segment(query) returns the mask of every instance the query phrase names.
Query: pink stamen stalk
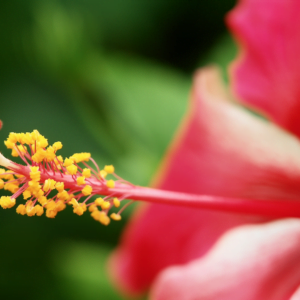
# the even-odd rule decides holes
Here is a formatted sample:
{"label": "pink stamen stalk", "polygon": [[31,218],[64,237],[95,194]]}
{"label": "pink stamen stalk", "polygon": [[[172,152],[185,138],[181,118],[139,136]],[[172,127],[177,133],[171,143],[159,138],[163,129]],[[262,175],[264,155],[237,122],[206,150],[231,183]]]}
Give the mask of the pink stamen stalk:
{"label": "pink stamen stalk", "polygon": [[[257,215],[273,217],[300,217],[300,201],[292,200],[261,200],[245,198],[222,197],[218,196],[200,195],[155,189],[137,186],[132,186],[132,184],[116,183],[115,188],[107,188],[103,182],[94,177],[89,178],[89,182],[93,188],[93,195],[102,195],[106,196],[105,199],[112,197],[117,197],[121,199],[125,199],[124,196],[132,200],[171,205],[202,209],[207,209],[252,215]],[[71,189],[75,192],[80,191],[80,187],[75,183],[72,175],[65,175],[61,178],[61,173],[56,172],[55,175],[49,174],[46,171],[41,173],[41,182],[43,182],[47,179],[50,178],[64,183],[66,188]],[[21,169],[17,168],[16,172],[29,178],[29,168],[24,165]]]}

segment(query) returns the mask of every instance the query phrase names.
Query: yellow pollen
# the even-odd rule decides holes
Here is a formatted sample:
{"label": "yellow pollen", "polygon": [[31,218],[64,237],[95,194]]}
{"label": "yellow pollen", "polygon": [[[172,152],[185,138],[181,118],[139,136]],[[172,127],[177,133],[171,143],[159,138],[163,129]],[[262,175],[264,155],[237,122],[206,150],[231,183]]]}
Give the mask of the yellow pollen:
{"label": "yellow pollen", "polygon": [[114,188],[115,187],[115,183],[114,180],[107,180],[106,182],[106,186],[109,188]]}
{"label": "yellow pollen", "polygon": [[55,210],[58,212],[63,210],[67,207],[66,206],[62,200],[60,200],[56,203],[55,208]]}
{"label": "yellow pollen", "polygon": [[70,204],[74,205],[73,206],[73,208],[77,207],[79,204],[75,198],[72,198],[69,203]]}
{"label": "yellow pollen", "polygon": [[41,196],[38,198],[38,202],[42,205],[44,206],[47,202],[48,202],[46,197],[45,196]]}
{"label": "yellow pollen", "polygon": [[36,211],[36,215],[39,216],[41,216],[44,212],[44,210],[42,206],[38,205],[35,206]]}
{"label": "yellow pollen", "polygon": [[70,165],[66,167],[69,174],[71,175],[75,175],[77,172],[77,166],[76,166],[72,164],[73,165]]}
{"label": "yellow pollen", "polygon": [[[19,155],[19,153],[20,152],[23,154],[27,152],[27,150],[26,146],[18,145],[20,146],[17,146],[13,147],[11,155],[14,157],[18,157]],[[19,152],[18,153],[17,148],[19,151]]]}
{"label": "yellow pollen", "polygon": [[61,142],[55,142],[53,145],[53,147],[55,150],[56,151],[62,149],[63,146]]}
{"label": "yellow pollen", "polygon": [[89,161],[89,160],[91,156],[91,154],[89,153],[76,153],[74,154],[70,157],[70,158],[74,160],[77,163],[85,161]]}
{"label": "yellow pollen", "polygon": [[56,181],[52,179],[48,179],[46,180],[45,180],[43,188],[44,191],[47,192],[50,190],[53,190],[55,188],[56,182]]}
{"label": "yellow pollen", "polygon": [[91,204],[93,205],[89,206],[89,212],[92,212],[98,210],[97,207],[97,205],[95,204]]}
{"label": "yellow pollen", "polygon": [[64,162],[63,166],[67,167],[73,164],[74,162],[74,160],[69,158],[66,158]]}
{"label": "yellow pollen", "polygon": [[83,195],[86,196],[90,195],[92,192],[92,187],[90,185],[86,185],[82,190]]}
{"label": "yellow pollen", "polygon": [[25,205],[21,204],[17,207],[16,211],[18,214],[25,215],[26,213],[26,209]]}
{"label": "yellow pollen", "polygon": [[69,195],[67,191],[66,190],[62,190],[64,191],[58,193],[57,196],[60,200],[67,200],[69,197]]}
{"label": "yellow pollen", "polygon": [[86,178],[92,177],[91,176],[91,170],[87,168],[84,168],[82,172],[82,175]]}
{"label": "yellow pollen", "polygon": [[106,178],[107,174],[108,173],[104,170],[100,170],[99,174],[101,178],[104,178],[102,179]]}
{"label": "yellow pollen", "polygon": [[10,208],[14,206],[16,202],[15,199],[7,196],[2,196],[0,199],[0,206],[4,209]]}
{"label": "yellow pollen", "polygon": [[[25,205],[21,203],[16,209],[17,214],[32,216],[41,216],[45,213],[47,218],[55,218],[56,214],[65,209],[67,204],[72,205],[74,214],[81,215],[88,209],[94,219],[105,225],[109,224],[111,220],[121,220],[121,216],[117,213],[113,213],[109,215],[109,210],[114,207],[119,208],[121,202],[116,196],[114,188],[117,184],[120,177],[115,174],[115,169],[113,165],[105,165],[101,172],[89,153],[76,153],[65,159],[61,156],[57,156],[57,151],[63,148],[62,142],[56,142],[52,145],[48,146],[48,140],[35,129],[31,132],[21,133],[10,133],[7,139],[4,143],[12,152],[12,156],[17,157],[24,161],[25,165],[19,164],[7,159],[0,153],[0,165],[8,170],[0,169],[0,189],[4,189],[14,194],[11,197],[7,196],[0,196],[0,206],[5,209],[13,207],[16,202],[16,198],[23,194],[23,198],[27,201]],[[94,201],[90,198],[96,194],[101,195],[106,198],[99,197]],[[86,164],[91,159],[96,168]],[[112,179],[106,180],[106,175],[110,175]],[[130,196],[130,187],[128,190]],[[66,191],[64,183],[66,183]]]}
{"label": "yellow pollen", "polygon": [[55,187],[58,192],[62,192],[64,189],[64,183],[62,182],[57,182],[55,186]]}
{"label": "yellow pollen", "polygon": [[55,201],[51,200],[45,205],[45,206],[47,210],[54,210],[56,208],[56,204]]}
{"label": "yellow pollen", "polygon": [[121,220],[121,216],[119,214],[113,213],[110,215],[111,219],[112,219],[116,221],[120,221]]}
{"label": "yellow pollen", "polygon": [[118,208],[120,205],[120,200],[117,198],[113,198],[113,203],[116,208]]}
{"label": "yellow pollen", "polygon": [[110,208],[110,202],[104,201],[101,205],[101,207],[104,211],[105,210]]}
{"label": "yellow pollen", "polygon": [[78,176],[76,180],[78,185],[82,185],[86,183],[85,181],[85,177],[83,176],[79,177]]}
{"label": "yellow pollen", "polygon": [[31,167],[30,165],[30,171],[31,169],[30,176],[31,180],[34,181],[38,181],[36,182],[40,181],[40,176],[41,176],[40,174],[39,167]]}
{"label": "yellow pollen", "polygon": [[56,214],[57,216],[57,211],[53,210],[48,210],[47,208],[46,212],[46,216],[49,218],[55,218]]}
{"label": "yellow pollen", "polygon": [[31,195],[32,195],[30,191],[26,190],[23,192],[23,197],[25,200],[31,197]]}
{"label": "yellow pollen", "polygon": [[107,226],[110,222],[110,218],[103,212],[99,212],[99,222],[102,223],[102,224]]}
{"label": "yellow pollen", "polygon": [[14,193],[18,191],[19,187],[17,184],[13,183],[7,183],[4,185],[4,189],[9,191],[14,194]]}
{"label": "yellow pollen", "polygon": [[98,206],[101,206],[104,201],[103,198],[100,197],[95,200],[95,204]]}
{"label": "yellow pollen", "polygon": [[107,165],[104,167],[104,171],[108,172],[106,173],[109,174],[113,174],[115,170],[113,165]]}

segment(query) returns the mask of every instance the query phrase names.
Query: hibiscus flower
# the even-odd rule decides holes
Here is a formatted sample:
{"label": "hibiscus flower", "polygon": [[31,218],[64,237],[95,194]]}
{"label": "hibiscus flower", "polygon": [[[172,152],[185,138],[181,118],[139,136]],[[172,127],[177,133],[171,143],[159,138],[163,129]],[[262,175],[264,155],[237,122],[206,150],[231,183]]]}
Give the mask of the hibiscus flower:
{"label": "hibiscus flower", "polygon": [[[196,73],[191,96],[190,108],[161,168],[155,186],[161,189],[190,193],[257,200],[264,199],[270,200],[270,210],[272,210],[272,201],[279,199],[289,201],[299,201],[300,187],[300,123],[298,115],[300,107],[300,87],[298,81],[300,74],[300,17],[300,2],[293,0],[241,0],[228,16],[227,22],[241,48],[240,54],[232,69],[232,85],[235,96],[241,102],[234,102],[223,85],[216,67],[204,68]],[[120,244],[110,260],[110,270],[115,281],[124,292],[138,295],[150,288],[150,299],[157,300],[203,300],[227,299],[234,300],[267,300],[300,299],[300,221],[296,219],[274,219],[241,214],[156,204],[140,207],[126,229]],[[261,118],[242,107],[241,103],[267,118]]]}

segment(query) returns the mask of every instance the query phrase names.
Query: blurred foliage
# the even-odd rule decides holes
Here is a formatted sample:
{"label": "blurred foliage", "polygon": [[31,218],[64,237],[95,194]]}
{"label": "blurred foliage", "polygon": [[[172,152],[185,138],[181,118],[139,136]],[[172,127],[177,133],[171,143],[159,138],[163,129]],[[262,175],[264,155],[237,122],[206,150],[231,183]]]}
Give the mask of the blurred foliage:
{"label": "blurred foliage", "polygon": [[[114,163],[118,174],[136,184],[147,185],[154,173],[186,109],[191,83],[192,72],[200,65],[216,62],[222,65],[223,70],[236,51],[231,39],[226,34],[222,16],[234,5],[234,0],[188,1],[154,0],[150,1],[124,0],[103,1],[99,0],[75,0],[39,1],[5,0],[0,2],[0,37],[1,41],[0,60],[0,118],[5,123],[0,133],[1,140],[5,139],[11,131],[22,132],[38,129],[50,142],[61,141],[65,147],[60,151],[63,156],[69,156],[75,152],[90,152],[99,165]],[[14,209],[0,212],[1,243],[0,280],[1,295],[5,299],[96,299],[121,299],[110,285],[105,267],[107,258],[111,250],[116,244],[133,207],[125,211],[124,220],[105,227],[95,222],[88,214],[79,218],[68,210],[58,215],[55,219],[22,217],[16,214]],[[0,151],[9,157],[9,152],[2,146]]]}

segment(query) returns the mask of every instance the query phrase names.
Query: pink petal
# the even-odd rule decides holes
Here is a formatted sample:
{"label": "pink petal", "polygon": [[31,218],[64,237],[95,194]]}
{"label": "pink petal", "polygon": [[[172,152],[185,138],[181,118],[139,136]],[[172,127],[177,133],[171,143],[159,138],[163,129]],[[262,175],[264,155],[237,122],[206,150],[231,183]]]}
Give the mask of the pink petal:
{"label": "pink petal", "polygon": [[[273,125],[256,117],[226,101],[226,96],[215,68],[209,68],[199,72],[195,78],[191,107],[180,133],[170,150],[160,174],[160,182],[159,187],[168,190],[215,195],[266,198],[283,198],[298,199],[300,191],[300,146],[297,140]],[[198,210],[160,205],[149,205],[140,212],[127,228],[120,245],[111,261],[113,276],[124,291],[138,293],[147,288],[162,269],[174,264],[182,264],[205,254],[220,236],[228,229],[247,222],[258,222],[257,218],[205,210]]]}
{"label": "pink petal", "polygon": [[233,88],[241,100],[253,107],[268,115],[276,123],[299,136],[300,136],[300,123],[299,119],[300,107],[300,62],[299,58],[300,48],[300,1],[290,0],[241,0],[239,4],[228,16],[228,25],[242,47],[242,52],[235,64],[233,72],[234,82]]}
{"label": "pink petal", "polygon": [[299,285],[296,291],[295,291],[291,297],[291,298],[288,299],[291,300],[300,300],[300,287]]}
{"label": "pink petal", "polygon": [[172,300],[176,299],[185,300],[276,300],[289,299],[300,283],[300,221],[295,219],[287,219],[279,221],[260,225],[241,226],[228,232],[221,238],[207,255],[182,266],[173,266],[163,271],[156,281],[152,290],[152,300]]}

